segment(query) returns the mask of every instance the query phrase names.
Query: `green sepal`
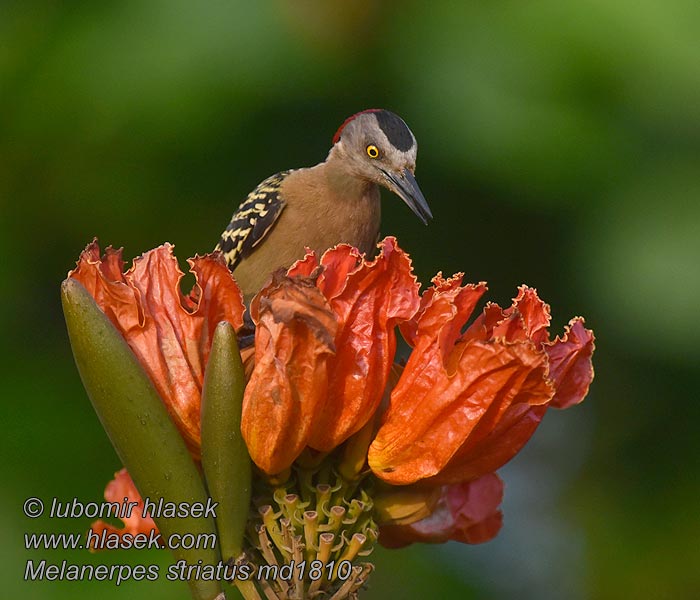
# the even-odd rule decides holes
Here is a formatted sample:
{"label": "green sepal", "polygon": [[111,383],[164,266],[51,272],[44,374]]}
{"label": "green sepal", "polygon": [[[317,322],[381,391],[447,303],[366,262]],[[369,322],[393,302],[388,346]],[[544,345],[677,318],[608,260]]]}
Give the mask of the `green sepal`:
{"label": "green sepal", "polygon": [[242,404],[245,385],[245,375],[238,347],[235,330],[228,322],[220,322],[216,328],[205,374],[202,398],[201,430],[202,446],[202,464],[209,493],[213,499],[219,503],[216,524],[219,534],[220,549],[224,561],[238,558],[243,548],[243,539],[249,514],[251,491],[251,460],[241,433]]}
{"label": "green sepal", "polygon": [[[179,432],[169,416],[167,410],[152,383],[122,336],[98,306],[87,290],[76,280],[68,278],[61,285],[62,303],[71,345],[81,379],[96,412],[116,451],[142,496],[157,503],[158,499],[176,504],[199,502],[206,505],[208,498],[200,475]],[[160,518],[154,519],[166,543],[175,534],[211,535],[214,540],[215,526],[213,518]],[[193,566],[200,559],[204,565],[217,565],[221,558],[215,544],[213,548],[171,549],[176,561],[183,560]],[[198,600],[211,600],[221,593],[220,581],[188,580],[192,597]]]}

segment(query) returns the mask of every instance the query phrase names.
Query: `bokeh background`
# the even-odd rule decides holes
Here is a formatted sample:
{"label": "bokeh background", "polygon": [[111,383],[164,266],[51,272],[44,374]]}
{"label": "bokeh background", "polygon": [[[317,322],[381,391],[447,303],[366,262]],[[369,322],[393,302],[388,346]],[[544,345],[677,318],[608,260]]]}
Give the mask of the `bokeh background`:
{"label": "bokeh background", "polygon": [[91,237],[124,248],[128,258],[169,240],[181,259],[212,248],[238,202],[264,177],[285,168],[312,165],[325,157],[333,132],[346,116],[368,107],[386,107],[402,115],[419,139],[418,178],[436,218],[426,229],[397,198],[385,196],[383,231],[398,236],[425,284],[435,272],[466,271],[468,280],[490,282],[490,299],[507,303],[521,282],[535,286],[553,308],[556,332],[574,315],[583,314],[597,335],[596,378],[585,404],[565,412],[550,411],[528,448],[501,472],[506,482],[505,525],[498,539],[477,548],[455,544],[376,552],[377,570],[366,598],[536,598],[541,599],[700,598],[700,362],[700,266],[700,4],[695,0],[605,0],[333,2],[320,0],[197,3],[177,0],[78,3],[5,1],[0,4],[0,258],[2,406],[0,517],[0,569],[4,598],[188,598],[186,586],[176,583],[23,583],[25,560],[169,564],[166,553],[118,552],[93,556],[84,552],[24,551],[24,531],[85,531],[88,520],[28,520],[20,509],[26,496],[99,501],[105,484],[120,465],[90,406],[74,366],[60,310],[59,284]]}

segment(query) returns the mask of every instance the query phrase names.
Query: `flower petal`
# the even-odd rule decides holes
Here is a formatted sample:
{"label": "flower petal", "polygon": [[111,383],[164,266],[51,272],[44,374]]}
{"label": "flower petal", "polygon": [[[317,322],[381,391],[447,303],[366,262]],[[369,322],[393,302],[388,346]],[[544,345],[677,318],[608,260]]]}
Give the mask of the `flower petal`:
{"label": "flower petal", "polygon": [[364,271],[368,263],[364,261],[361,253],[354,247],[345,244],[341,244],[326,251],[321,258],[320,264],[322,268],[316,284],[328,300],[335,299],[346,291],[351,284],[349,277],[360,270]]}
{"label": "flower petal", "polygon": [[553,381],[556,388],[556,393],[551,403],[553,407],[563,409],[579,403],[583,400],[587,393],[594,376],[594,371],[592,363],[592,355],[595,347],[594,343],[595,339],[592,330],[584,328],[584,318],[578,317],[571,320],[562,339],[558,337],[550,344],[545,345],[545,350],[548,354],[550,363],[549,376]]}
{"label": "flower petal", "polygon": [[[472,340],[457,349],[461,355],[450,361],[455,366],[450,374],[436,357],[435,347],[419,355],[414,351],[398,384],[394,389],[385,418],[369,450],[369,465],[378,477],[394,485],[408,484],[439,473],[474,433],[478,438],[487,433],[513,404],[544,404],[551,398],[552,390],[545,378],[547,365],[546,356],[529,343],[510,344]],[[483,418],[484,426],[478,427]]]}
{"label": "flower petal", "polygon": [[415,542],[432,543],[441,543],[451,540],[472,544],[483,543],[495,537],[502,525],[502,514],[499,508],[503,495],[503,483],[494,472],[473,481],[443,487],[441,497],[435,509],[431,515],[419,521],[406,525],[391,525],[380,527],[379,542],[387,548],[399,548]]}
{"label": "flower petal", "polygon": [[192,452],[197,456],[200,442],[200,400],[204,369],[216,324],[224,319],[238,329],[242,323],[243,306],[241,294],[222,259],[215,255],[196,257],[189,262],[196,279],[195,288],[187,298],[182,295],[178,284],[183,275],[172,252],[172,246],[167,244],[146,253],[134,260],[132,268],[122,276],[121,250],[107,249],[104,258],[100,259],[99,245],[94,240],[82,254],[75,269],[68,275],[83,283],[100,307],[120,331],[150,377]]}
{"label": "flower petal", "polygon": [[335,340],[336,356],[331,359],[330,366],[327,398],[321,410],[314,418],[314,427],[309,443],[315,450],[330,451],[364,426],[376,410],[382,398],[396,350],[395,326],[411,317],[419,307],[418,284],[412,272],[410,258],[397,246],[395,238],[388,237],[380,243],[380,253],[372,263],[363,261],[357,250],[345,245],[338,246],[326,252],[320,261],[324,269],[316,283],[327,299],[338,321],[338,329]]}
{"label": "flower petal", "polygon": [[278,271],[270,282],[251,302],[251,316],[256,324],[255,345],[255,366],[245,391],[241,429],[253,461],[267,474],[276,474],[289,467],[307,445],[314,420],[326,395],[328,375],[328,363],[335,351],[334,343],[337,325],[333,312],[312,279],[297,277],[291,278]]}
{"label": "flower petal", "polygon": [[537,428],[548,408],[547,404],[533,405],[523,402],[512,403],[495,423],[484,417],[465,443],[441,471],[435,476],[426,481],[426,484],[452,484],[476,479],[486,473],[495,471],[511,460],[524,446]]}
{"label": "flower petal", "polygon": [[424,293],[418,314],[401,330],[415,347],[395,388],[381,426],[368,452],[369,465],[379,478],[396,485],[406,484],[437,475],[466,444],[468,450],[472,439],[477,443],[484,440],[512,405],[523,404],[527,406],[545,404],[551,397],[554,391],[546,380],[547,356],[528,339],[510,342],[506,339],[491,339],[495,327],[505,319],[516,318],[522,330],[525,324],[519,313],[509,317],[496,305],[490,303],[465,333],[460,334],[486,288],[485,284],[461,286],[461,274],[446,280],[439,275],[433,280],[434,286]]}
{"label": "flower petal", "polygon": [[123,274],[123,261],[121,257],[122,249],[115,250],[110,246],[106,248],[104,256],[101,258],[99,244],[95,238],[85,249],[81,254],[75,269],[67,275],[76,279],[89,291],[98,305],[123,335],[125,331],[138,330],[142,321],[142,317],[136,291],[126,281]]}
{"label": "flower petal", "polygon": [[[106,529],[105,540],[113,538],[112,534],[122,535],[126,533],[131,534],[143,533],[150,534],[153,530],[158,531],[152,518],[143,516],[144,503],[140,495],[127,471],[124,468],[115,473],[114,479],[108,483],[105,489],[104,497],[107,502],[119,504],[126,502],[137,502],[136,506],[130,512],[121,518],[124,524],[124,528],[119,528],[100,519],[91,525],[91,532],[100,538]],[[90,538],[93,543],[90,548],[92,551],[103,549],[100,545],[95,545],[95,537]]]}
{"label": "flower petal", "polygon": [[517,313],[521,316],[525,327],[525,337],[537,344],[547,342],[549,338],[548,328],[551,320],[549,305],[545,303],[539,298],[535,289],[523,285],[519,287],[519,293],[517,297],[513,299],[513,303],[511,307],[504,312],[506,316]]}
{"label": "flower petal", "polygon": [[443,358],[460,333],[462,328],[469,319],[476,305],[487,289],[486,283],[461,285],[463,274],[458,273],[447,279],[443,278],[440,272],[432,280],[433,286],[427,289],[421,297],[419,309],[410,321],[401,325],[400,330],[407,343],[413,347],[417,345],[419,336],[433,331],[437,328],[446,328],[441,334],[442,340]]}
{"label": "flower petal", "polygon": [[307,247],[305,256],[293,263],[291,267],[287,270],[287,275],[291,277],[312,277],[315,271],[319,266],[319,261],[316,252]]}

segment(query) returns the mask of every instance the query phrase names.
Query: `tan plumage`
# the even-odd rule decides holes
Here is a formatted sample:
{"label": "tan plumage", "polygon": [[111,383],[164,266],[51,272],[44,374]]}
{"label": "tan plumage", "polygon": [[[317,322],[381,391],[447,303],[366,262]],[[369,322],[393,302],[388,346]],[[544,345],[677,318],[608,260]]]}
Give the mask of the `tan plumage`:
{"label": "tan plumage", "polygon": [[[399,194],[424,222],[431,214],[412,174],[415,167],[416,144],[413,135],[400,118],[387,111],[366,111],[349,118],[337,133],[327,159],[313,167],[281,172],[263,181],[239,207],[215,248],[221,251],[248,301],[264,284],[273,271],[281,267],[287,267],[304,256],[307,247],[320,253],[341,242],[349,243],[368,255],[373,254],[378,240],[381,214],[379,184]],[[376,157],[368,150],[371,145],[379,151]]]}

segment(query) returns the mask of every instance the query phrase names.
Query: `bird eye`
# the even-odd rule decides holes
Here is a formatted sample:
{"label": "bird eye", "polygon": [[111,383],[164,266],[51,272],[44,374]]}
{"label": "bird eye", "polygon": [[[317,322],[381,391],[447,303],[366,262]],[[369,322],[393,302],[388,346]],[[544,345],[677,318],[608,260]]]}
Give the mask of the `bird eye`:
{"label": "bird eye", "polygon": [[376,145],[371,144],[366,147],[366,150],[367,154],[370,158],[374,159],[378,158],[380,154],[379,150]]}

